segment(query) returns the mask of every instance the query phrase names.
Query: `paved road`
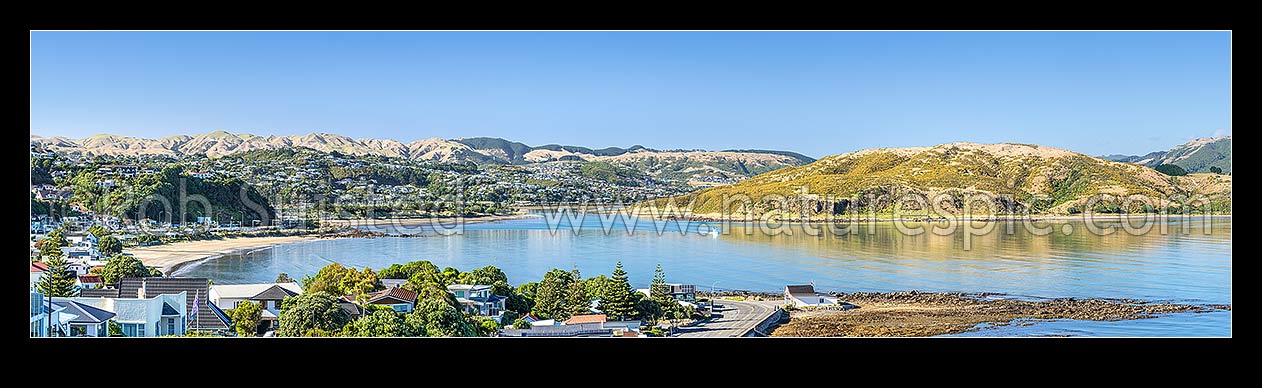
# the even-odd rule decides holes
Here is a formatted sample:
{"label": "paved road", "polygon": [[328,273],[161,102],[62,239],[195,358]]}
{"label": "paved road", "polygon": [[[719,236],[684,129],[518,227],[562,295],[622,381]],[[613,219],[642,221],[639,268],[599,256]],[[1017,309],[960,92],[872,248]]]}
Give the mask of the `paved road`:
{"label": "paved road", "polygon": [[683,337],[737,337],[743,335],[763,320],[772,315],[779,306],[779,302],[764,302],[756,301],[742,302],[726,300],[717,300],[713,317],[709,322],[701,323],[691,327],[681,327],[676,330],[676,336]]}

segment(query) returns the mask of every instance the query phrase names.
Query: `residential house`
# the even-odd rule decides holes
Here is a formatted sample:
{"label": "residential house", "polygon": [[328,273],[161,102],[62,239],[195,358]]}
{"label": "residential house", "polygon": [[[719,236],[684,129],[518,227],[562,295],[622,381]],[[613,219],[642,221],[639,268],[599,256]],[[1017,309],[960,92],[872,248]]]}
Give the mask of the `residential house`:
{"label": "residential house", "polygon": [[49,269],[48,265],[42,262],[36,261],[30,263],[30,285],[32,290],[46,271],[47,272]]}
{"label": "residential house", "polygon": [[604,314],[587,314],[583,315],[576,315],[572,316],[568,319],[563,322],[564,325],[569,325],[587,323],[603,323],[607,321],[607,316]]}
{"label": "residential house", "polygon": [[642,322],[637,320],[629,321],[608,321],[607,316],[603,314],[585,314],[573,316],[558,325],[551,320],[537,320],[527,329],[509,329],[501,330],[499,336],[506,337],[630,337],[645,336],[639,332]]}
{"label": "residential house", "polygon": [[187,330],[194,330],[227,333],[231,325],[231,321],[227,316],[209,297],[209,278],[159,277],[146,277],[144,278],[124,278],[111,288],[81,290],[80,297],[131,298],[151,298],[159,295],[183,293],[187,295],[187,301],[181,305],[185,307],[182,313],[191,318]]}
{"label": "residential house", "polygon": [[454,294],[458,303],[462,306],[464,310],[474,315],[493,317],[498,321],[502,315],[505,308],[504,303],[507,298],[504,296],[493,295],[492,290],[492,286],[486,285],[454,284],[447,286],[448,291]]}
{"label": "residential house", "polygon": [[116,314],[111,320],[119,325],[125,337],[155,337],[169,335],[182,335],[192,328],[193,324],[188,318],[190,300],[186,290],[174,293],[165,293],[144,297],[108,297],[82,296],[74,298],[64,298],[71,301],[90,306]]}
{"label": "residential house", "polygon": [[[409,313],[414,309],[417,298],[416,292],[397,287],[392,287],[366,295],[366,303],[370,304],[388,306],[399,312]],[[359,304],[354,295],[346,295],[340,299],[348,303]],[[363,314],[362,309],[358,313]],[[353,312],[348,309],[348,313]]]}
{"label": "residential house", "polygon": [[63,315],[70,315],[66,321],[66,335],[74,337],[103,337],[108,336],[108,322],[117,317],[115,313],[84,303],[76,301],[71,298],[53,298],[52,302],[55,307],[61,309]]}
{"label": "residential house", "polygon": [[300,285],[294,282],[283,283],[240,284],[228,285],[211,285],[210,290],[210,302],[223,309],[228,310],[235,309],[238,303],[249,300],[259,304],[261,308],[261,319],[256,331],[260,333],[264,333],[278,327],[278,319],[282,302],[286,298],[301,294],[302,290]]}
{"label": "residential house", "polygon": [[78,275],[76,286],[82,289],[98,288],[103,286],[103,278],[99,275],[88,274],[86,275]]}
{"label": "residential house", "polygon": [[823,294],[817,293],[814,289],[813,285],[788,285],[785,289],[785,304],[797,307],[803,307],[827,305],[834,305],[838,303],[836,299]]}
{"label": "residential house", "polygon": [[61,333],[69,333],[68,325],[69,317],[62,314],[66,308],[54,305],[50,306],[47,304],[43,294],[37,291],[30,291],[30,337],[46,337],[57,336]]}

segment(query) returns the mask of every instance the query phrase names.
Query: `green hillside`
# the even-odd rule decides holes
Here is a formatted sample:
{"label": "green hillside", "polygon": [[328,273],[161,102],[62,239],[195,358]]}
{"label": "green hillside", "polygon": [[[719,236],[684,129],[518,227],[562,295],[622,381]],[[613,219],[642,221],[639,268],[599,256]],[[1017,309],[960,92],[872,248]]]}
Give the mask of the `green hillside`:
{"label": "green hillside", "polygon": [[[694,214],[712,216],[749,210],[756,214],[776,212],[817,215],[898,211],[906,215],[926,212],[925,205],[914,201],[893,202],[892,198],[903,198],[905,193],[931,198],[942,193],[955,194],[956,199],[970,194],[987,194],[994,198],[992,206],[998,213],[1019,213],[1027,210],[1034,213],[1067,214],[1081,212],[1088,198],[1095,194],[1131,195],[1140,194],[1156,198],[1167,198],[1171,196],[1205,194],[1219,211],[1230,211],[1230,177],[1197,174],[1181,177],[1167,176],[1147,167],[1114,162],[1068,151],[1034,145],[953,143],[929,147],[894,149],[874,149],[826,157],[806,165],[775,170],[735,184],[707,189],[672,199],[678,207],[690,203]],[[1101,203],[1091,210],[1110,212],[1137,212],[1154,210],[1136,202],[1127,208],[1117,203]],[[950,214],[962,208],[962,200],[949,200],[936,204]],[[737,199],[750,198],[750,208]],[[782,202],[776,196],[788,197]]]}

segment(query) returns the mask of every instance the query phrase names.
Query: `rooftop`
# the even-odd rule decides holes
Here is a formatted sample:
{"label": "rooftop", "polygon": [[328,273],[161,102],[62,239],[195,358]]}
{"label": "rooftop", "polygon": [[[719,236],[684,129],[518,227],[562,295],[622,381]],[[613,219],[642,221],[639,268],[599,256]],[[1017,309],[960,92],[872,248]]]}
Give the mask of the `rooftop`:
{"label": "rooftop", "polygon": [[587,323],[603,323],[607,321],[607,316],[603,314],[588,314],[586,315],[576,315],[571,317],[564,322],[564,324],[569,325]]}

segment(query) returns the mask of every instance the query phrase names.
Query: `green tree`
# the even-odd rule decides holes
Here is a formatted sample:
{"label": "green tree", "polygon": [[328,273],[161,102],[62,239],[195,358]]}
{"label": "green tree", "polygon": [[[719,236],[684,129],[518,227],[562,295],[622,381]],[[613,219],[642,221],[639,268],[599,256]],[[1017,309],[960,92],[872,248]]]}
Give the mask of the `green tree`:
{"label": "green tree", "polygon": [[122,327],[114,321],[110,320],[107,324],[108,328],[108,336],[124,336],[124,333]]}
{"label": "green tree", "polygon": [[36,242],[36,246],[40,251],[41,257],[49,258],[54,257],[63,257],[64,253],[61,248],[70,245],[58,228],[47,235],[47,237]]}
{"label": "green tree", "polygon": [[588,301],[601,298],[604,294],[604,290],[612,280],[607,276],[602,274],[595,277],[589,278],[584,280],[584,285]]}
{"label": "green tree", "polygon": [[384,279],[411,279],[416,273],[426,273],[436,276],[440,271],[437,266],[430,262],[425,260],[415,261],[404,264],[394,264],[382,270],[378,274],[379,278]]}
{"label": "green tree", "polygon": [[337,263],[332,263],[324,267],[313,276],[303,278],[303,287],[306,292],[326,292],[332,295],[361,295],[383,289],[382,285],[375,272],[366,267],[362,270],[345,267]]}
{"label": "green tree", "polygon": [[553,269],[545,274],[543,280],[539,282],[534,293],[535,305],[530,312],[541,319],[549,319],[564,320],[570,316],[570,310],[568,300],[571,285],[574,281],[572,272],[557,269]]}
{"label": "green tree", "polygon": [[600,304],[600,310],[614,320],[622,320],[635,315],[635,306],[632,294],[634,292],[630,285],[627,274],[623,269],[622,263],[619,260],[612,274],[612,281],[608,284],[606,288]]}
{"label": "green tree", "polygon": [[587,298],[586,281],[581,280],[577,280],[570,284],[566,302],[570,316],[588,314],[590,314],[591,300]]}
{"label": "green tree", "polygon": [[1161,164],[1153,168],[1156,170],[1166,175],[1173,176],[1182,176],[1187,175],[1187,171],[1181,167],[1176,165],[1170,164]]}
{"label": "green tree", "polygon": [[[675,311],[679,304],[670,293],[671,289],[666,283],[665,274],[659,262],[656,268],[654,276],[650,288],[650,298],[657,302],[662,314],[670,314]],[[661,317],[661,315],[653,317],[653,321]]]}
{"label": "green tree", "polygon": [[353,321],[342,330],[340,335],[346,337],[412,337],[419,336],[418,329],[408,322],[403,315],[389,310],[378,310]]}
{"label": "green tree", "polygon": [[283,272],[280,272],[275,280],[275,283],[288,283],[295,282],[287,273]]}
{"label": "green tree", "polygon": [[109,256],[120,254],[122,251],[122,244],[115,236],[106,236],[99,239],[97,245],[98,250],[102,255]]}
{"label": "green tree", "polygon": [[311,329],[327,332],[337,332],[350,321],[349,315],[341,307],[334,296],[326,292],[318,291],[305,293],[292,297],[286,298],[282,303],[279,319],[278,336],[298,336],[307,334]]}
{"label": "green tree", "polygon": [[475,337],[479,335],[479,330],[467,315],[463,313],[453,306],[441,300],[429,299],[419,301],[414,311],[404,318],[411,324],[418,327],[423,327],[427,336],[434,337]]}
{"label": "green tree", "polygon": [[104,268],[101,272],[103,282],[107,284],[115,284],[123,278],[161,276],[161,272],[146,266],[138,259],[132,256],[122,255],[117,255],[108,259]]}
{"label": "green tree", "polygon": [[1211,166],[1209,169],[1210,172],[1216,174],[1223,174],[1223,170],[1219,167],[1215,166]]}
{"label": "green tree", "polygon": [[234,309],[226,311],[228,315],[234,323],[236,333],[241,337],[250,337],[255,335],[261,318],[262,309],[260,304],[252,301],[247,300],[238,303]]}
{"label": "green tree", "polygon": [[92,225],[87,231],[98,239],[101,239],[107,236],[111,236],[111,232],[107,229],[99,225]]}
{"label": "green tree", "polygon": [[531,324],[525,320],[521,318],[517,318],[519,319],[514,320],[512,324],[513,328],[516,329],[529,329],[531,326]]}
{"label": "green tree", "polygon": [[63,259],[59,257],[53,257],[45,261],[49,269],[43,273],[36,284],[37,290],[47,296],[58,297],[70,297],[76,295],[74,272],[69,270],[67,262]]}
{"label": "green tree", "polygon": [[656,323],[659,319],[663,317],[665,313],[659,302],[651,298],[644,298],[637,301],[636,308],[639,317],[651,323]]}

